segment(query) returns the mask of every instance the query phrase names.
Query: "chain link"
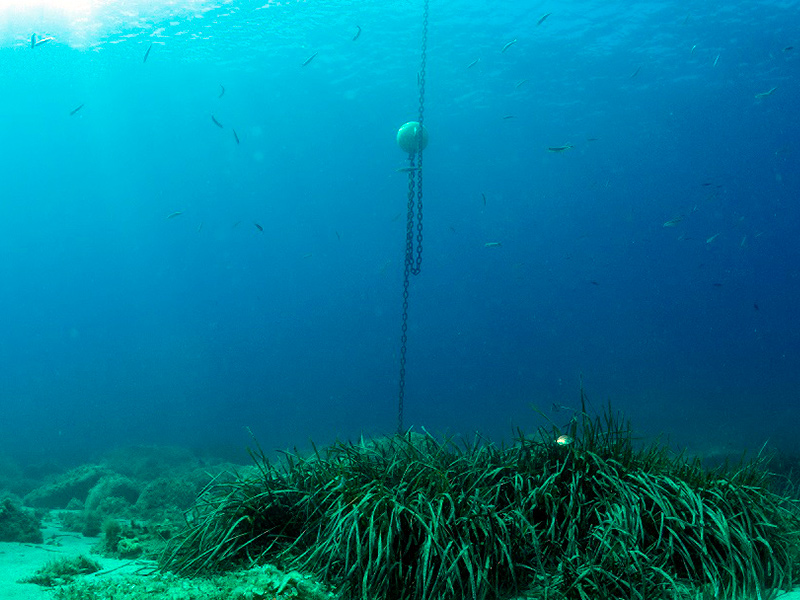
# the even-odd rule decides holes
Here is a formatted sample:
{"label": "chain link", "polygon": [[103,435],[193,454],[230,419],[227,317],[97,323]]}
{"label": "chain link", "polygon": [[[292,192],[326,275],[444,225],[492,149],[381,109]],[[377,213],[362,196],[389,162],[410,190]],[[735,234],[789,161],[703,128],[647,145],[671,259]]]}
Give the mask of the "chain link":
{"label": "chain link", "polygon": [[[403,430],[408,322],[409,292],[410,276],[419,274],[421,270],[423,231],[422,149],[426,70],[426,64],[429,0],[424,0],[421,66],[418,76],[419,100],[418,127],[416,132],[418,152],[409,155],[409,169],[407,203],[406,238],[403,289],[403,305],[401,335],[398,411],[398,433],[403,434]],[[416,241],[416,259],[414,253],[414,245]],[[415,238],[415,217],[416,219],[416,239]]]}
{"label": "chain link", "polygon": [[403,421],[405,386],[406,365],[409,295],[410,276],[413,269],[414,216],[414,182],[413,173],[409,176],[407,217],[406,226],[406,244],[404,268],[403,292],[400,361],[399,391],[398,406],[398,433],[403,433]]}
{"label": "chain link", "polygon": [[416,262],[411,274],[417,275],[421,271],[423,231],[423,172],[422,168],[423,152],[422,142],[423,138],[424,109],[426,78],[428,19],[428,0],[425,0],[424,4],[421,61],[421,67],[419,73],[419,109],[418,118],[419,128],[417,134],[418,148],[417,173],[417,253]]}

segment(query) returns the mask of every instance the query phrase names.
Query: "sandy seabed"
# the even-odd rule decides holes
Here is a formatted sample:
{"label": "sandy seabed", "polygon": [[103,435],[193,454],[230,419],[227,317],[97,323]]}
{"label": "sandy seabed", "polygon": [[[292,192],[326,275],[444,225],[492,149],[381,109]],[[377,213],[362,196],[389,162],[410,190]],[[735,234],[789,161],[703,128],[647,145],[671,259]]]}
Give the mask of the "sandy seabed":
{"label": "sandy seabed", "polygon": [[20,583],[21,579],[29,577],[46,564],[56,559],[84,555],[98,561],[103,568],[100,572],[87,576],[92,578],[131,575],[148,569],[148,562],[155,568],[155,562],[143,560],[124,560],[101,557],[91,554],[91,550],[100,540],[95,537],[85,537],[75,533],[62,530],[56,522],[45,522],[43,528],[44,544],[36,544],[9,542],[0,542],[0,600],[40,600],[53,598],[52,589],[29,583]]}

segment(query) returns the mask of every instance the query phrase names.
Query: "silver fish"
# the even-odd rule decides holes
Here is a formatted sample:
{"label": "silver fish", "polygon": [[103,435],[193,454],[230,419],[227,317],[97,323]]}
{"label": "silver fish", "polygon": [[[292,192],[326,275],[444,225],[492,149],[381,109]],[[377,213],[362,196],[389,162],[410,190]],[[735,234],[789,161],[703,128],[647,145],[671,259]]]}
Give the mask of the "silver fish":
{"label": "silver fish", "polygon": [[41,45],[53,40],[53,37],[46,37],[40,38],[34,33],[31,37],[31,49]]}
{"label": "silver fish", "polygon": [[778,88],[778,86],[775,86],[768,90],[768,91],[755,94],[755,98],[758,99],[767,97],[773,94]]}
{"label": "silver fish", "polygon": [[503,53],[510,47],[516,43],[517,43],[517,39],[516,38],[506,43],[502,48],[501,53]]}

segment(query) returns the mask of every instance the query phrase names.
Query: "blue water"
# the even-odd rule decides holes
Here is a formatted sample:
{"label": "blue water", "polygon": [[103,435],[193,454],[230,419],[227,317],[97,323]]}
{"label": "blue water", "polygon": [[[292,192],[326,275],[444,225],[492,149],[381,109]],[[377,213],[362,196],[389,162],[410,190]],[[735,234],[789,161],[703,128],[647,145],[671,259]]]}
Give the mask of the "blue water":
{"label": "blue water", "polygon": [[[1,9],[0,196],[0,454],[80,459],[119,445],[153,443],[240,450],[250,442],[248,426],[267,449],[391,432],[396,428],[407,176],[395,170],[408,162],[394,142],[399,125],[417,118],[423,6],[421,1],[233,2],[87,4],[82,12]],[[800,390],[800,167],[800,2],[508,2],[430,1],[424,117],[431,141],[424,153],[424,232],[422,272],[411,280],[404,424],[415,428],[508,439],[514,425],[530,430],[544,422],[530,406],[563,423],[569,411],[549,412],[553,404],[577,406],[581,379],[595,411],[608,401],[631,417],[636,428],[711,453],[769,444],[799,452]],[[31,48],[31,34],[55,39]]]}

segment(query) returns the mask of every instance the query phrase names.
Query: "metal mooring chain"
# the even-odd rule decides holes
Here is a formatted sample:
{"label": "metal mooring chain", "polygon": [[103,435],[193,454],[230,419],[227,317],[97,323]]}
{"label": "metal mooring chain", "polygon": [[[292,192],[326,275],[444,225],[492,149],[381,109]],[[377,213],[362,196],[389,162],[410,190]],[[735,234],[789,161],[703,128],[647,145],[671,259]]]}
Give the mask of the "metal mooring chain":
{"label": "metal mooring chain", "polygon": [[[418,74],[419,96],[419,109],[417,135],[417,152],[409,154],[409,173],[406,230],[406,243],[404,268],[402,327],[400,357],[400,367],[398,409],[398,433],[403,434],[403,419],[405,387],[408,317],[408,305],[410,276],[419,274],[421,270],[423,233],[423,192],[422,151],[426,65],[428,19],[429,0],[424,0],[423,28],[421,60],[421,67]],[[414,223],[416,215],[416,240],[414,237]],[[415,240],[416,242],[416,259],[414,255],[414,245]]]}

